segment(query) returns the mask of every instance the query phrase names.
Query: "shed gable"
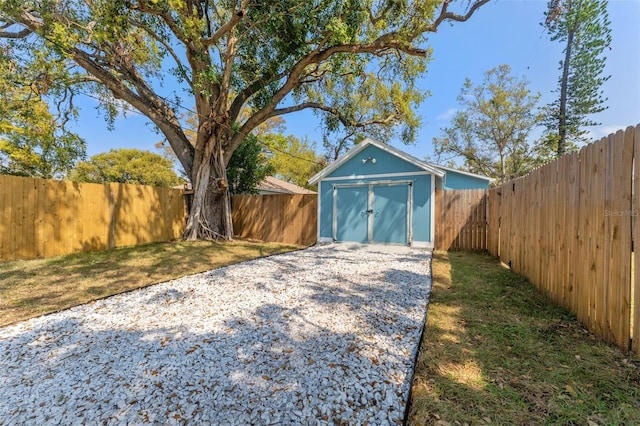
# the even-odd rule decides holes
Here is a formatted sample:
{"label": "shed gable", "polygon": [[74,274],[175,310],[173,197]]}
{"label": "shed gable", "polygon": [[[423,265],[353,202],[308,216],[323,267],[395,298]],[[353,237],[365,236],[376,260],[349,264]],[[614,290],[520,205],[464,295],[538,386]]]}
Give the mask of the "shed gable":
{"label": "shed gable", "polygon": [[377,147],[373,145],[369,145],[330,173],[323,179],[350,178],[362,177],[374,175],[385,175],[399,173],[417,173],[424,172],[424,170],[393,154]]}

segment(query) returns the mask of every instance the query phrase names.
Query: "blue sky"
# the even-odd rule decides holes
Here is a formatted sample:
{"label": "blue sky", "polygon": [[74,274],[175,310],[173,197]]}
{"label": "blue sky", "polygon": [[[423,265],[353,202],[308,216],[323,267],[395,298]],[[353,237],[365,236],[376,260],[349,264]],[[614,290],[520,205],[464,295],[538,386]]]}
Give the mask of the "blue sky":
{"label": "blue sky", "polygon": [[[398,141],[387,141],[420,159],[433,155],[432,138],[440,135],[440,128],[447,125],[458,105],[456,100],[466,76],[476,83],[481,82],[484,72],[501,64],[510,64],[513,74],[528,79],[532,91],[541,93],[540,105],[553,101],[559,73],[558,64],[562,56],[562,45],[550,41],[540,24],[547,4],[546,0],[496,0],[480,8],[468,22],[441,26],[438,32],[430,37],[430,43],[434,50],[433,59],[420,83],[420,88],[431,93],[418,109],[423,122],[414,145],[406,146]],[[609,0],[609,9],[613,42],[608,52],[606,73],[612,76],[603,86],[609,108],[593,118],[603,124],[591,129],[592,136],[597,139],[619,129],[640,123],[640,0]],[[127,147],[154,150],[154,145],[163,138],[143,116],[130,113],[116,120],[114,132],[108,130],[105,122],[94,109],[95,103],[92,99],[81,99],[79,103],[82,109],[76,130],[87,142],[88,156],[114,148]],[[308,111],[287,116],[287,132],[300,137],[306,136],[321,149],[321,135],[318,119]]]}

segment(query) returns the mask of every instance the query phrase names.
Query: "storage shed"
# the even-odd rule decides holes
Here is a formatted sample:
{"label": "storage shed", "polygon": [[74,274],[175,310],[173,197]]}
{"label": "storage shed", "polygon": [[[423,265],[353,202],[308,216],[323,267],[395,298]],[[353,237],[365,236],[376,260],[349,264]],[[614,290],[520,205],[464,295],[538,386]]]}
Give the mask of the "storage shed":
{"label": "storage shed", "polygon": [[435,228],[435,189],[469,189],[488,188],[491,178],[446,168],[422,161],[389,145],[367,138],[358,144],[345,155],[308,180],[312,184],[318,184],[318,242],[350,242],[411,245],[417,247],[433,247]]}

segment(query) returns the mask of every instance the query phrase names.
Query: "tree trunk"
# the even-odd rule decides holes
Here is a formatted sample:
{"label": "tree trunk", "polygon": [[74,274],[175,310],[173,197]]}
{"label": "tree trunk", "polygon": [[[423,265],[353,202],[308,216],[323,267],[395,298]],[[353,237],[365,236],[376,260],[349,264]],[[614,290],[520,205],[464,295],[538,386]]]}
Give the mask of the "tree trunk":
{"label": "tree trunk", "polygon": [[[567,43],[565,51],[565,56],[563,66],[560,95],[559,116],[558,140],[557,153],[558,157],[564,155],[566,151],[567,125],[567,108],[568,82],[574,37],[580,23],[579,18],[580,1],[575,7],[576,11],[574,15],[575,19],[573,25],[569,24],[567,34]],[[568,19],[572,18],[572,1],[569,0],[565,3],[568,10]]]}
{"label": "tree trunk", "polygon": [[569,29],[563,69],[563,73],[561,83],[561,87],[559,111],[559,124],[558,133],[559,135],[557,149],[557,153],[558,157],[562,156],[566,151],[567,119],[566,115],[567,113],[567,90],[569,69],[574,33],[575,32]]}
{"label": "tree trunk", "polygon": [[188,240],[216,240],[220,239],[228,240],[233,238],[233,230],[231,214],[231,203],[224,157],[221,147],[221,138],[211,138],[205,149],[200,161],[194,161],[194,171],[192,180],[193,186],[193,197],[191,209],[183,237]]}

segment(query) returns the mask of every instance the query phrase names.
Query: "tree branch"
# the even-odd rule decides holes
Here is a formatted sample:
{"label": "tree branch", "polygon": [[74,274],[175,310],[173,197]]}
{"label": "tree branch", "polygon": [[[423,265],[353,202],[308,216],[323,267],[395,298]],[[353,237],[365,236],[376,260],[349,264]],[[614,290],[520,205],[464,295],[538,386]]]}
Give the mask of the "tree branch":
{"label": "tree branch", "polygon": [[191,78],[185,73],[186,67],[182,63],[170,44],[163,38],[158,35],[157,33],[147,26],[130,18],[129,23],[134,26],[141,29],[151,36],[155,40],[162,45],[174,60],[183,77],[187,80]]}
{"label": "tree branch", "polygon": [[32,32],[29,28],[25,28],[21,30],[16,32],[10,31],[0,31],[0,38],[15,39],[21,39],[26,37],[31,34],[32,34]]}
{"label": "tree branch", "polygon": [[338,109],[316,102],[305,102],[298,105],[284,108],[274,109],[267,117],[267,119],[282,115],[300,111],[306,109],[315,109],[324,111],[334,115],[338,118],[345,127],[358,128],[364,128],[373,125],[385,125],[389,124],[394,120],[398,118],[397,114],[391,114],[385,118],[354,122],[345,117]]}
{"label": "tree branch", "polygon": [[[112,68],[126,73],[129,77],[129,83],[135,87],[138,93],[133,91],[118,74],[114,73],[112,69],[105,69],[88,53],[76,47],[62,47],[74,60],[80,67],[99,81],[118,98],[125,100],[155,123],[167,138],[186,171],[191,175],[193,162],[193,148],[186,137],[175,114],[165,101],[155,94],[137,74],[134,70],[124,65]],[[19,16],[19,22],[32,32],[37,32],[43,28],[44,24],[30,13],[25,11]],[[106,58],[102,58],[108,65],[112,65]],[[49,41],[45,35],[45,40]]]}
{"label": "tree branch", "polygon": [[483,5],[489,2],[491,0],[478,0],[470,7],[465,15],[460,15],[452,12],[448,12],[448,6],[454,0],[445,0],[443,4],[439,15],[434,22],[427,27],[426,31],[431,32],[436,32],[440,24],[446,20],[450,20],[460,22],[464,22],[468,20],[475,12],[479,8]]}
{"label": "tree branch", "polygon": [[274,95],[270,104],[258,111],[244,123],[240,129],[232,138],[227,149],[231,153],[253,129],[270,117],[273,110],[291,90],[299,85],[301,76],[309,65],[320,63],[339,53],[364,54],[368,53],[379,55],[390,50],[395,50],[404,52],[410,55],[419,56],[426,56],[427,52],[425,49],[415,47],[406,42],[401,41],[393,38],[391,34],[387,34],[370,43],[362,43],[335,45],[322,50],[317,49],[298,61],[289,74],[286,80],[281,87]]}
{"label": "tree branch", "polygon": [[[203,46],[210,47],[214,45],[225,35],[231,32],[235,27],[245,16],[245,12],[242,8],[235,13],[231,19],[224,24],[210,37],[206,38],[202,40]],[[246,7],[247,1],[243,2],[243,6]]]}

